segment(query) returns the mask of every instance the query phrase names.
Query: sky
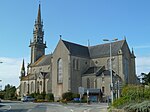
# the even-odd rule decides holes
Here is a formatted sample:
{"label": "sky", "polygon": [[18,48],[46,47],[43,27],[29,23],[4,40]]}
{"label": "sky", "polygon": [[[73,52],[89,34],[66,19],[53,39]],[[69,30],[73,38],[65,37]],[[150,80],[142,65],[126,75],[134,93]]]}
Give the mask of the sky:
{"label": "sky", "polygon": [[[133,48],[136,56],[136,72],[138,76],[143,72],[147,73],[150,72],[150,15],[150,1],[148,0],[41,0],[41,13],[44,26],[44,39],[47,44],[46,54],[52,53],[54,50],[60,38],[59,35],[62,35],[62,39],[83,45],[87,45],[89,39],[91,45],[95,45],[104,43],[102,40],[106,38],[109,39],[118,38],[120,41],[126,37],[130,50]],[[4,63],[0,63],[0,78],[2,81],[0,83],[3,87],[8,83],[17,87],[19,85],[19,81],[20,71],[22,63],[23,57],[25,60],[25,64],[30,63],[30,51],[29,44],[31,39],[33,39],[33,33],[34,23],[37,17],[38,8],[39,0],[0,0],[0,60]]]}

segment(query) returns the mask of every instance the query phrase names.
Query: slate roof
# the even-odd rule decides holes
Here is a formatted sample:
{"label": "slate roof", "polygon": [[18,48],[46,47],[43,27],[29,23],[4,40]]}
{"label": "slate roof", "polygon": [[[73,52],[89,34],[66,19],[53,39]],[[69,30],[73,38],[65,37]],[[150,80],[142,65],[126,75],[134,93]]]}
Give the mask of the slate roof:
{"label": "slate roof", "polygon": [[83,74],[89,74],[96,73],[96,71],[100,68],[98,67],[92,67],[88,68],[88,70]]}
{"label": "slate roof", "polygon": [[[65,45],[70,52],[72,54],[70,55],[83,57],[88,58],[92,58],[93,60],[93,58],[108,57],[110,54],[110,45],[109,43],[97,45],[95,46],[89,46],[91,47],[84,46],[77,44],[62,40]],[[121,49],[125,41],[126,40],[120,40],[122,41],[112,42],[111,46],[112,44],[112,56],[115,55],[117,55],[119,50]]]}
{"label": "slate roof", "polygon": [[90,88],[86,89],[88,88],[84,88],[84,93],[86,94],[88,89],[89,93],[89,94],[94,93],[95,93],[99,94],[101,91],[101,89]]}
{"label": "slate roof", "polygon": [[88,47],[77,44],[66,41],[62,40],[65,45],[69,51],[70,51],[71,55],[76,56],[85,57],[86,58],[90,58]]}
{"label": "slate roof", "polygon": [[[89,49],[90,57],[93,58],[106,57],[110,55],[110,44],[108,43],[106,44],[102,44],[94,46],[89,47]],[[112,47],[112,56],[117,55],[119,50],[121,49],[125,41],[126,40],[120,40],[122,41],[112,42],[111,47],[112,45],[111,49]]]}
{"label": "slate roof", "polygon": [[103,72],[103,70],[106,68],[103,66],[99,66],[101,67],[89,67],[85,73],[84,72],[83,76],[90,75],[98,75]]}
{"label": "slate roof", "polygon": [[[108,70],[103,70],[101,73],[100,75],[99,73],[99,76],[102,75],[103,72],[104,77],[105,76],[110,76],[110,71]],[[115,75],[115,71],[112,70],[113,77]]]}
{"label": "slate roof", "polygon": [[51,61],[52,54],[47,54],[49,55],[44,55],[40,58],[33,64],[30,66],[41,66],[50,65]]}
{"label": "slate roof", "polygon": [[[35,74],[29,74],[21,78],[22,82],[24,79],[24,81],[29,80],[35,80]],[[49,79],[50,73],[51,72],[47,72],[47,74],[45,78],[45,79]],[[42,77],[42,76],[39,72],[38,74],[37,72],[36,77]]]}

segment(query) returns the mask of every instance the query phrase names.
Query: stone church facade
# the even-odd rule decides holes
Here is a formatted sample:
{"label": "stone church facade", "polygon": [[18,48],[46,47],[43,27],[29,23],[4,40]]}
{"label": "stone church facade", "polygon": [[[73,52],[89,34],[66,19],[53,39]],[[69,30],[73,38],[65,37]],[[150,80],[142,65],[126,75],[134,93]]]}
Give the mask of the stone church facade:
{"label": "stone church facade", "polygon": [[[22,64],[20,80],[20,94],[21,96],[33,93],[43,93],[41,92],[49,93],[53,93],[56,100],[61,98],[62,94],[69,91],[74,93],[78,93],[78,88],[83,87],[92,91],[92,89],[99,90],[102,92],[104,97],[110,97],[110,84],[111,80],[110,73],[110,60],[109,43],[92,46],[85,46],[60,39],[53,53],[45,55],[46,41],[44,44],[44,38],[43,23],[41,20],[41,15],[40,4],[39,6],[37,19],[35,22],[33,34],[33,39],[30,43],[29,47],[31,48],[31,61],[27,67],[27,71],[25,71],[24,60]],[[110,43],[112,46],[112,64],[113,80],[114,88],[116,83],[120,84],[133,84],[137,83],[136,79],[135,62],[135,57],[134,52],[129,49],[126,39]],[[117,93],[119,89],[115,92]]]}

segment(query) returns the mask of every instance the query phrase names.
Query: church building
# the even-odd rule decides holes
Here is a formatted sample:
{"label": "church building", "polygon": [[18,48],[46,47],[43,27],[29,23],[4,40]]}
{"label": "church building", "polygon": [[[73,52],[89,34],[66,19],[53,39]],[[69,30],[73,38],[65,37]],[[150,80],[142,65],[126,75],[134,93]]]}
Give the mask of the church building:
{"label": "church building", "polygon": [[[45,48],[47,48],[46,42],[44,42],[43,22],[41,19],[41,14],[40,3],[39,5],[38,14],[35,22],[33,34],[33,38],[29,46],[31,49],[31,60],[27,67],[27,71],[25,71],[24,60],[22,64],[20,80],[20,96],[24,96],[28,94],[35,93],[43,93],[41,92],[49,93],[53,93],[56,100],[61,98],[63,93],[68,92],[78,93],[78,88],[83,87],[87,90],[92,93],[96,92],[100,90],[103,94],[103,97],[106,98],[110,97],[110,91],[111,91],[110,87],[111,81],[110,62],[111,60],[112,70],[112,78],[113,88],[115,95],[119,95],[121,89],[117,89],[119,85],[128,84],[137,84],[136,78],[135,61],[135,56],[133,50],[131,52],[128,45],[126,39],[121,40],[113,42],[111,42],[111,51],[112,57],[110,61],[110,43],[96,45],[94,46],[86,46],[71,42],[64,40],[61,37],[56,47],[53,52],[54,53],[49,54],[45,54]],[[98,99],[96,95],[94,98]]]}

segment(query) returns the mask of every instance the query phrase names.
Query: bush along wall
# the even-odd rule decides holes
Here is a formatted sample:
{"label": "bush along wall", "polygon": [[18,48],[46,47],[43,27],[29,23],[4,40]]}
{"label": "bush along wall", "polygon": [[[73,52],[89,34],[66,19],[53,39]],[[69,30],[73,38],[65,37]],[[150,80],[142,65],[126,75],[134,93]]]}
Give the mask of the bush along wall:
{"label": "bush along wall", "polygon": [[54,95],[51,93],[46,94],[42,93],[33,93],[28,96],[31,96],[36,99],[37,102],[46,102],[44,101],[48,102],[46,101],[50,102],[53,102],[54,100]]}
{"label": "bush along wall", "polygon": [[124,87],[122,91],[121,97],[118,99],[114,101],[113,106],[114,107],[119,109],[121,108],[127,111],[128,112],[150,112],[150,85],[145,87],[144,85],[128,85]]}

